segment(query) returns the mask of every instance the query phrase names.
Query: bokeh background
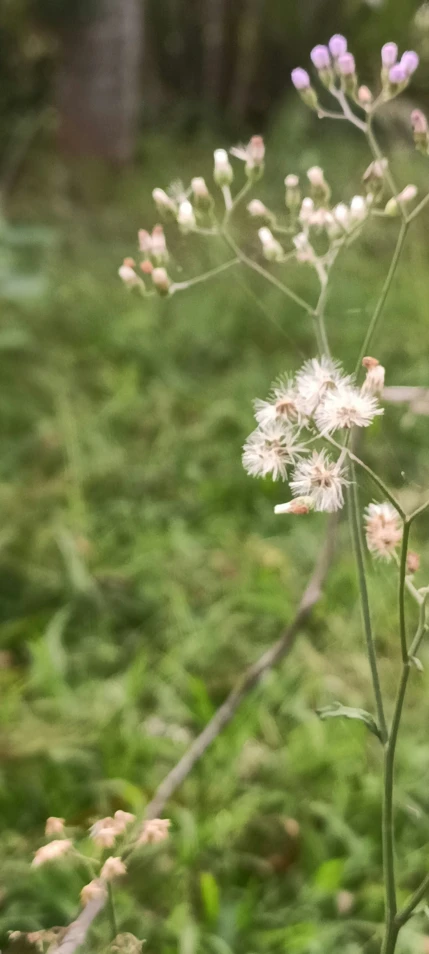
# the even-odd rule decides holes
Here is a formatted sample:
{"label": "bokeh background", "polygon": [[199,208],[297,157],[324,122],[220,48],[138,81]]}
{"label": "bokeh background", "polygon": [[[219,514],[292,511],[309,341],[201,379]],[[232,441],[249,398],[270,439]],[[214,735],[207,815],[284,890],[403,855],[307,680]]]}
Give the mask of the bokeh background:
{"label": "bokeh background", "polygon": [[[281,208],[284,175],[322,164],[337,201],[357,193],[370,156],[357,130],[316,120],[290,89],[290,68],[307,64],[310,48],[336,32],[345,32],[365,83],[377,82],[381,44],[389,39],[417,49],[423,62],[410,90],[386,111],[378,131],[399,181],[429,189],[429,162],[414,152],[409,125],[410,108],[429,104],[429,5],[399,0],[2,0],[0,11],[0,300],[0,473],[0,933],[61,925],[74,918],[86,872],[77,865],[29,871],[48,814],[82,827],[118,808],[139,812],[250,662],[274,641],[291,618],[323,535],[324,517],[284,522],[272,515],[282,489],[247,477],[241,468],[240,448],[252,425],[252,399],[265,396],[272,378],[313,354],[312,328],[299,312],[253,275],[237,271],[167,301],[130,296],[117,278],[118,264],[135,250],[137,229],[156,224],[151,189],[202,174],[210,181],[213,150],[263,132],[267,143],[267,176],[255,194]],[[339,555],[319,607],[288,658],[251,695],[169,805],[173,833],[168,845],[138,855],[117,895],[121,928],[145,940],[150,954],[309,954],[377,952],[382,908],[380,825],[380,759],[377,744],[359,724],[320,723],[314,710],[333,700],[372,707],[347,526],[343,521]],[[428,215],[416,222],[374,349],[388,369],[388,384],[428,385]],[[404,897],[427,870],[429,859],[429,684],[427,674],[415,674],[398,759],[397,814]],[[350,370],[393,251],[397,222],[376,226],[343,258],[329,302],[329,329],[334,351]],[[408,505],[429,485],[428,416],[394,406],[366,439],[365,453]],[[384,686],[393,699],[396,681],[395,571],[382,566],[371,569],[370,583]],[[170,253],[186,277],[221,261],[222,251],[170,231]],[[404,932],[404,952],[428,951],[424,922],[417,921]],[[428,520],[422,519],[412,541],[422,558],[421,585],[429,572]],[[236,223],[241,239],[256,248],[244,214]],[[88,948],[108,941],[100,923]],[[308,275],[296,274],[297,288],[307,289]]]}

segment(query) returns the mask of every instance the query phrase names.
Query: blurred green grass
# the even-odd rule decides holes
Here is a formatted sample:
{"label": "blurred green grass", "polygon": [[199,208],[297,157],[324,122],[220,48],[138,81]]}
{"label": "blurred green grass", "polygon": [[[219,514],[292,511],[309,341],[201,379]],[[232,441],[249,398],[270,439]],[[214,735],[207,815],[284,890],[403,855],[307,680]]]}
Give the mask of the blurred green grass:
{"label": "blurred green grass", "polygon": [[[0,879],[0,930],[33,930],[72,919],[86,875],[76,866],[29,872],[31,853],[40,842],[45,818],[54,813],[79,826],[118,807],[139,811],[225,696],[244,667],[272,643],[292,615],[323,534],[325,519],[285,521],[273,517],[273,504],[282,500],[282,487],[249,479],[241,469],[240,448],[252,425],[252,399],[265,395],[274,376],[313,353],[312,330],[296,309],[252,275],[240,272],[167,301],[145,301],[125,293],[115,273],[123,256],[133,252],[136,229],[156,222],[149,198],[153,186],[209,172],[212,140],[206,135],[195,143],[146,140],[138,168],[117,180],[87,167],[64,179],[63,167],[42,153],[31,165],[10,211],[13,221],[48,226],[54,237],[35,262],[28,252],[16,269],[30,268],[49,282],[38,296],[5,295],[0,341],[2,444],[0,490],[0,630],[3,667],[0,671],[0,850],[4,861]],[[380,865],[380,751],[361,725],[319,722],[315,709],[335,699],[372,708],[347,525],[343,522],[339,554],[321,602],[290,657],[265,678],[177,794],[169,808],[174,830],[168,846],[135,860],[129,875],[133,893],[117,891],[121,927],[147,939],[148,949],[185,954],[263,951],[301,953],[376,951],[383,904]],[[374,349],[388,369],[388,383],[427,385],[427,219],[415,225]],[[428,680],[415,672],[398,757],[397,811],[401,876],[405,895],[428,867]],[[283,175],[323,163],[337,200],[354,193],[369,157],[353,135],[341,141],[323,128],[319,137],[291,113],[280,115],[271,133],[266,185],[257,194],[281,204]],[[334,350],[350,370],[393,250],[397,222],[378,227],[342,260],[329,302],[329,328]],[[411,504],[428,485],[427,420],[391,406],[365,439],[366,457]],[[395,570],[371,567],[371,595],[384,684],[392,701],[398,673]],[[219,260],[219,252],[176,236],[170,241],[174,259],[194,274]],[[427,167],[398,141],[393,166],[403,181],[427,182]],[[422,556],[421,584],[426,582],[429,563],[428,522],[422,519],[412,541]],[[354,895],[350,912],[340,915],[336,899],[345,889]],[[420,925],[405,935],[403,951],[418,950]],[[286,818],[299,822],[300,836],[293,838]],[[372,488],[364,484],[364,500],[372,499]],[[309,276],[296,275],[304,291]],[[249,242],[244,218],[238,225]]]}

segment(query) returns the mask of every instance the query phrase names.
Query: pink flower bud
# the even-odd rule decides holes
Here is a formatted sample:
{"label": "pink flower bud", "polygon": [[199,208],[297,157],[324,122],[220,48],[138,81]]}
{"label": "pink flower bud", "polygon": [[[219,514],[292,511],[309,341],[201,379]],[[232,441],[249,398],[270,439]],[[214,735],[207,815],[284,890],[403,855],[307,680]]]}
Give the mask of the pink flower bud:
{"label": "pink flower bud", "polygon": [[370,89],[367,86],[363,85],[359,87],[357,95],[360,105],[364,108],[371,105],[373,101],[373,96]]}
{"label": "pink flower bud", "polygon": [[312,50],[310,54],[311,59],[314,65],[317,70],[329,69],[331,65],[331,61],[328,47],[323,45],[316,45]]}
{"label": "pink flower bud", "polygon": [[344,36],[339,34],[334,34],[329,41],[329,49],[333,57],[337,58],[345,54],[347,50],[347,41]]}
{"label": "pink flower bud", "polygon": [[146,254],[150,253],[151,249],[152,243],[151,237],[148,231],[144,229],[140,229],[138,233],[138,237],[139,249],[142,253]]}
{"label": "pink flower bud", "polygon": [[310,77],[307,71],[299,67],[292,70],[291,76],[292,82],[296,89],[299,91],[305,90],[310,88]]}
{"label": "pink flower bud", "polygon": [[[167,295],[170,288],[171,282],[167,272],[165,268],[160,267],[153,269],[152,276],[152,280],[155,287],[158,292],[162,295]],[[106,846],[110,848],[110,845]]]}
{"label": "pink flower bud", "polygon": [[267,208],[261,200],[257,199],[253,199],[247,206],[247,210],[249,214],[252,218],[267,218],[269,215]]}
{"label": "pink flower bud", "polygon": [[409,75],[401,61],[401,63],[394,64],[389,71],[389,79],[390,83],[394,86],[399,86],[403,84],[407,81]]}
{"label": "pink flower bud", "polygon": [[422,135],[426,134],[428,131],[428,123],[426,118],[422,111],[416,108],[411,114],[411,121],[413,132]]}
{"label": "pink flower bud", "polygon": [[265,146],[263,138],[259,135],[253,135],[247,148],[247,151],[249,159],[254,166],[259,166],[263,163],[265,155]]}
{"label": "pink flower bud", "polygon": [[406,72],[407,76],[411,76],[417,69],[419,65],[419,58],[418,54],[414,51],[405,51],[401,58],[400,64]]}
{"label": "pink flower bud", "polygon": [[350,76],[354,74],[356,70],[355,61],[354,56],[350,53],[347,52],[338,57],[338,67],[339,71],[342,76]]}
{"label": "pink flower bud", "polygon": [[398,52],[398,48],[396,43],[392,42],[388,42],[382,47],[381,54],[382,63],[383,67],[388,68],[392,67],[397,61]]}
{"label": "pink flower bud", "polygon": [[45,832],[46,836],[58,835],[62,835],[64,832],[64,828],[65,820],[62,818],[52,816],[47,819],[45,827]]}

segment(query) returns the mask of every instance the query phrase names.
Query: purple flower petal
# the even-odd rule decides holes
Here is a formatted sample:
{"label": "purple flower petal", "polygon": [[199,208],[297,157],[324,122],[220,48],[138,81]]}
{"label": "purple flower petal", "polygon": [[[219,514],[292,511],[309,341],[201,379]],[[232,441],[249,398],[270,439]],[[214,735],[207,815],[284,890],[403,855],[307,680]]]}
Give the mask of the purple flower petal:
{"label": "purple flower petal", "polygon": [[354,56],[350,53],[345,53],[338,57],[338,68],[341,75],[346,76],[353,75],[356,69]]}
{"label": "purple flower petal", "polygon": [[334,34],[329,41],[329,49],[332,55],[336,58],[345,54],[347,50],[347,39],[343,35],[339,34]]}
{"label": "purple flower petal", "polygon": [[398,52],[398,48],[396,43],[392,42],[387,42],[382,48],[381,53],[382,63],[385,68],[389,68],[396,64],[397,60]]}
{"label": "purple flower petal", "polygon": [[328,69],[331,64],[330,56],[328,47],[323,45],[318,45],[313,48],[310,55],[313,64],[317,70]]}
{"label": "purple flower petal", "polygon": [[296,89],[300,91],[310,88],[310,77],[307,71],[299,67],[292,70],[291,76],[292,82]]}

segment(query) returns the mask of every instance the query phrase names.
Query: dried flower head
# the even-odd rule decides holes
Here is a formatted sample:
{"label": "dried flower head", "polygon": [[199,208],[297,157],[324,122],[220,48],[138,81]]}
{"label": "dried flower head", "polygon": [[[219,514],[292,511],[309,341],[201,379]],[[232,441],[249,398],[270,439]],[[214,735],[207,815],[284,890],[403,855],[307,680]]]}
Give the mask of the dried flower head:
{"label": "dried flower head", "polygon": [[296,386],[299,397],[308,416],[312,416],[317,407],[328,392],[335,391],[341,386],[351,383],[351,377],[343,374],[341,364],[323,355],[320,359],[316,358],[306,361],[296,376]]}
{"label": "dried flower head", "polygon": [[100,875],[101,879],[105,881],[111,881],[126,874],[127,870],[126,866],[120,857],[112,857],[107,858],[101,870]]}
{"label": "dried flower head", "polygon": [[402,537],[402,527],[397,513],[390,503],[387,502],[380,504],[373,502],[366,508],[365,515],[365,526],[366,540],[369,551],[377,557],[386,561],[390,561],[401,541]]}
{"label": "dried flower head", "polygon": [[162,842],[168,838],[168,833],[171,823],[169,819],[152,819],[147,821],[143,824],[141,832],[137,842],[138,845],[150,844]]}
{"label": "dried flower head", "polygon": [[314,510],[322,512],[333,512],[341,509],[344,503],[343,489],[348,482],[346,476],[346,472],[340,461],[333,461],[325,450],[319,452],[314,451],[311,457],[300,460],[294,471],[293,478],[290,482],[290,486],[294,495],[300,497],[309,497],[313,500]]}
{"label": "dried flower head", "polygon": [[245,469],[250,476],[259,477],[265,477],[270,474],[273,480],[281,479],[285,480],[287,476],[287,467],[296,462],[305,451],[305,446],[299,443],[299,434],[297,430],[279,421],[274,421],[263,427],[259,426],[248,438],[243,448],[242,462]]}
{"label": "dried flower head", "polygon": [[362,365],[367,369],[367,374],[361,390],[363,394],[381,395],[384,388],[385,378],[385,369],[375,357],[365,356],[362,361]]}
{"label": "dried flower head", "polygon": [[329,434],[339,429],[349,429],[353,427],[366,427],[370,425],[376,416],[383,414],[383,409],[379,407],[378,403],[375,397],[368,393],[363,393],[351,385],[343,385],[335,390],[328,391],[316,411],[315,420],[321,434]]}
{"label": "dried flower head", "polygon": [[32,867],[39,867],[44,864],[60,857],[67,853],[72,847],[73,842],[69,839],[58,839],[60,840],[55,840],[43,846],[36,851],[32,863]]}
{"label": "dried flower head", "polygon": [[291,380],[286,375],[274,383],[267,401],[257,400],[254,403],[256,421],[261,425],[264,426],[274,422],[279,422],[296,424],[297,423],[302,424],[306,418],[304,406],[299,394]]}
{"label": "dried flower head", "polygon": [[104,899],[107,895],[106,888],[99,880],[95,879],[83,887],[80,893],[81,902],[84,907],[92,901]]}
{"label": "dried flower head", "polygon": [[306,515],[314,509],[314,498],[307,496],[302,496],[285,503],[274,506],[274,511],[276,515],[285,514],[302,515]]}
{"label": "dried flower head", "polygon": [[45,827],[45,835],[47,836],[58,835],[62,835],[64,832],[65,820],[66,819],[52,816],[47,819]]}

